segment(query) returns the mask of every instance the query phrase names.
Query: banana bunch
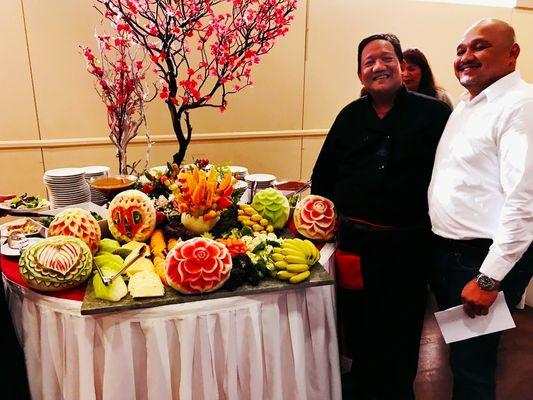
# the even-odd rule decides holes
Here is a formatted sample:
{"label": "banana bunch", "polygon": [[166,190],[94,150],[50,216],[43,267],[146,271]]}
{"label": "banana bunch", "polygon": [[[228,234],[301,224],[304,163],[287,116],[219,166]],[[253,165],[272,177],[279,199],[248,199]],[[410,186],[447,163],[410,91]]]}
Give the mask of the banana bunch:
{"label": "banana bunch", "polygon": [[283,241],[280,247],[274,247],[271,257],[274,261],[274,265],[278,270],[276,277],[283,280],[289,280],[290,283],[298,283],[309,278],[310,274],[309,268],[317,262],[320,258],[320,253],[313,243],[308,240],[295,239],[287,239]]}
{"label": "banana bunch", "polygon": [[274,229],[267,219],[263,218],[254,208],[247,204],[240,203],[239,207],[237,220],[244,226],[248,226],[252,228],[254,232],[267,232],[269,233],[274,231]]}

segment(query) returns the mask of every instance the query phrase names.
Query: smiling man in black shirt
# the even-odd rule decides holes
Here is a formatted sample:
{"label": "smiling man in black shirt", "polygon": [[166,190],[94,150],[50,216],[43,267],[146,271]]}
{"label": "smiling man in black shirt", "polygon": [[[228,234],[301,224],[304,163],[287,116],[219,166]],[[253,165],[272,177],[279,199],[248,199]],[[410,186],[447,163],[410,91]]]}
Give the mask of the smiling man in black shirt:
{"label": "smiling man in black shirt", "polygon": [[427,275],[426,270],[428,243],[430,228],[426,193],[430,179],[436,147],[450,113],[449,107],[440,101],[405,89],[401,75],[404,64],[401,47],[396,35],[378,34],[364,39],[358,46],[358,75],[367,94],[346,106],[338,115],[325,141],[312,173],[312,193],[322,195],[334,201],[340,216],[337,262],[340,319],[345,339],[353,360],[351,373],[358,399],[414,399],[412,385],[416,375],[419,344],[426,301]]}

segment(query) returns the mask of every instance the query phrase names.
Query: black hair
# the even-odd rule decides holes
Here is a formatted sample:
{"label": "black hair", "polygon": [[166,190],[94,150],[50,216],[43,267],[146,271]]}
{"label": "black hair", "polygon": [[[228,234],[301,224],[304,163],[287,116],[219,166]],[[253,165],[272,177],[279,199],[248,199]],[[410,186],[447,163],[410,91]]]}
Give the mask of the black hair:
{"label": "black hair", "polygon": [[435,80],[427,59],[423,53],[418,49],[414,48],[405,50],[403,54],[405,59],[407,63],[416,65],[420,68],[421,72],[421,78],[419,86],[416,91],[423,94],[433,97],[436,97],[437,89],[438,88],[435,82]]}
{"label": "black hair", "polygon": [[357,56],[358,64],[358,74],[362,73],[361,72],[361,56],[364,49],[370,42],[377,40],[384,40],[389,42],[393,46],[395,54],[400,62],[402,62],[404,58],[400,42],[397,36],[393,34],[388,33],[386,34],[375,34],[367,37],[362,40],[361,41],[358,46],[358,52]]}

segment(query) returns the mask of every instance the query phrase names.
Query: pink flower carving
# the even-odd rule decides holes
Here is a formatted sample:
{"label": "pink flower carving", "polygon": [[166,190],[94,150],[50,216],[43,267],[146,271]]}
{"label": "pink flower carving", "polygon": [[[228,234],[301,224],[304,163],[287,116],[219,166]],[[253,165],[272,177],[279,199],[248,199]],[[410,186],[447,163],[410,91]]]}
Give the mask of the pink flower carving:
{"label": "pink flower carving", "polygon": [[308,238],[318,240],[328,240],[333,236],[335,228],[336,214],[333,202],[324,197],[316,195],[309,195],[302,200],[297,206],[294,213],[294,223],[299,233]]}
{"label": "pink flower carving", "polygon": [[191,294],[211,292],[220,288],[229,277],[231,272],[232,264],[231,256],[229,250],[221,243],[216,242],[210,239],[198,237],[183,242],[176,246],[168,255],[166,261],[166,274],[169,285],[178,291],[185,294]]}

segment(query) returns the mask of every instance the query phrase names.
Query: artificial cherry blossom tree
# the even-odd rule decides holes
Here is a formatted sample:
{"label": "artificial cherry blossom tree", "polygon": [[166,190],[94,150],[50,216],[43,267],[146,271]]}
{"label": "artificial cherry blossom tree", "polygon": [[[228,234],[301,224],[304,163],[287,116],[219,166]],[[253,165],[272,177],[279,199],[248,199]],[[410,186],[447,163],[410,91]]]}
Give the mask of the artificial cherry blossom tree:
{"label": "artificial cherry blossom tree", "polygon": [[184,158],[191,139],[192,129],[189,111],[202,107],[214,107],[224,111],[228,105],[227,96],[252,85],[251,72],[254,65],[259,63],[261,57],[272,49],[277,38],[286,34],[296,8],[297,0],[96,0],[104,6],[103,15],[129,34],[147,51],[154,66],[153,70],[160,78],[160,97],[165,101],[171,116],[173,129],[179,146],[172,160],[180,166]]}
{"label": "artificial cherry blossom tree", "polygon": [[[134,41],[129,30],[119,25],[115,25],[114,35],[96,35],[97,45],[97,55],[89,47],[81,46],[87,65],[87,71],[95,77],[95,87],[107,109],[107,115],[110,132],[109,136],[112,142],[116,147],[116,154],[119,161],[119,174],[128,174],[128,167],[135,171],[136,163],[131,166],[127,165],[127,147],[131,140],[137,136],[140,126],[146,123],[144,104],[148,99],[149,91],[143,83],[149,62],[146,58],[145,49]],[[146,163],[147,165],[151,146],[151,142],[148,131],[146,131],[147,140]]]}

